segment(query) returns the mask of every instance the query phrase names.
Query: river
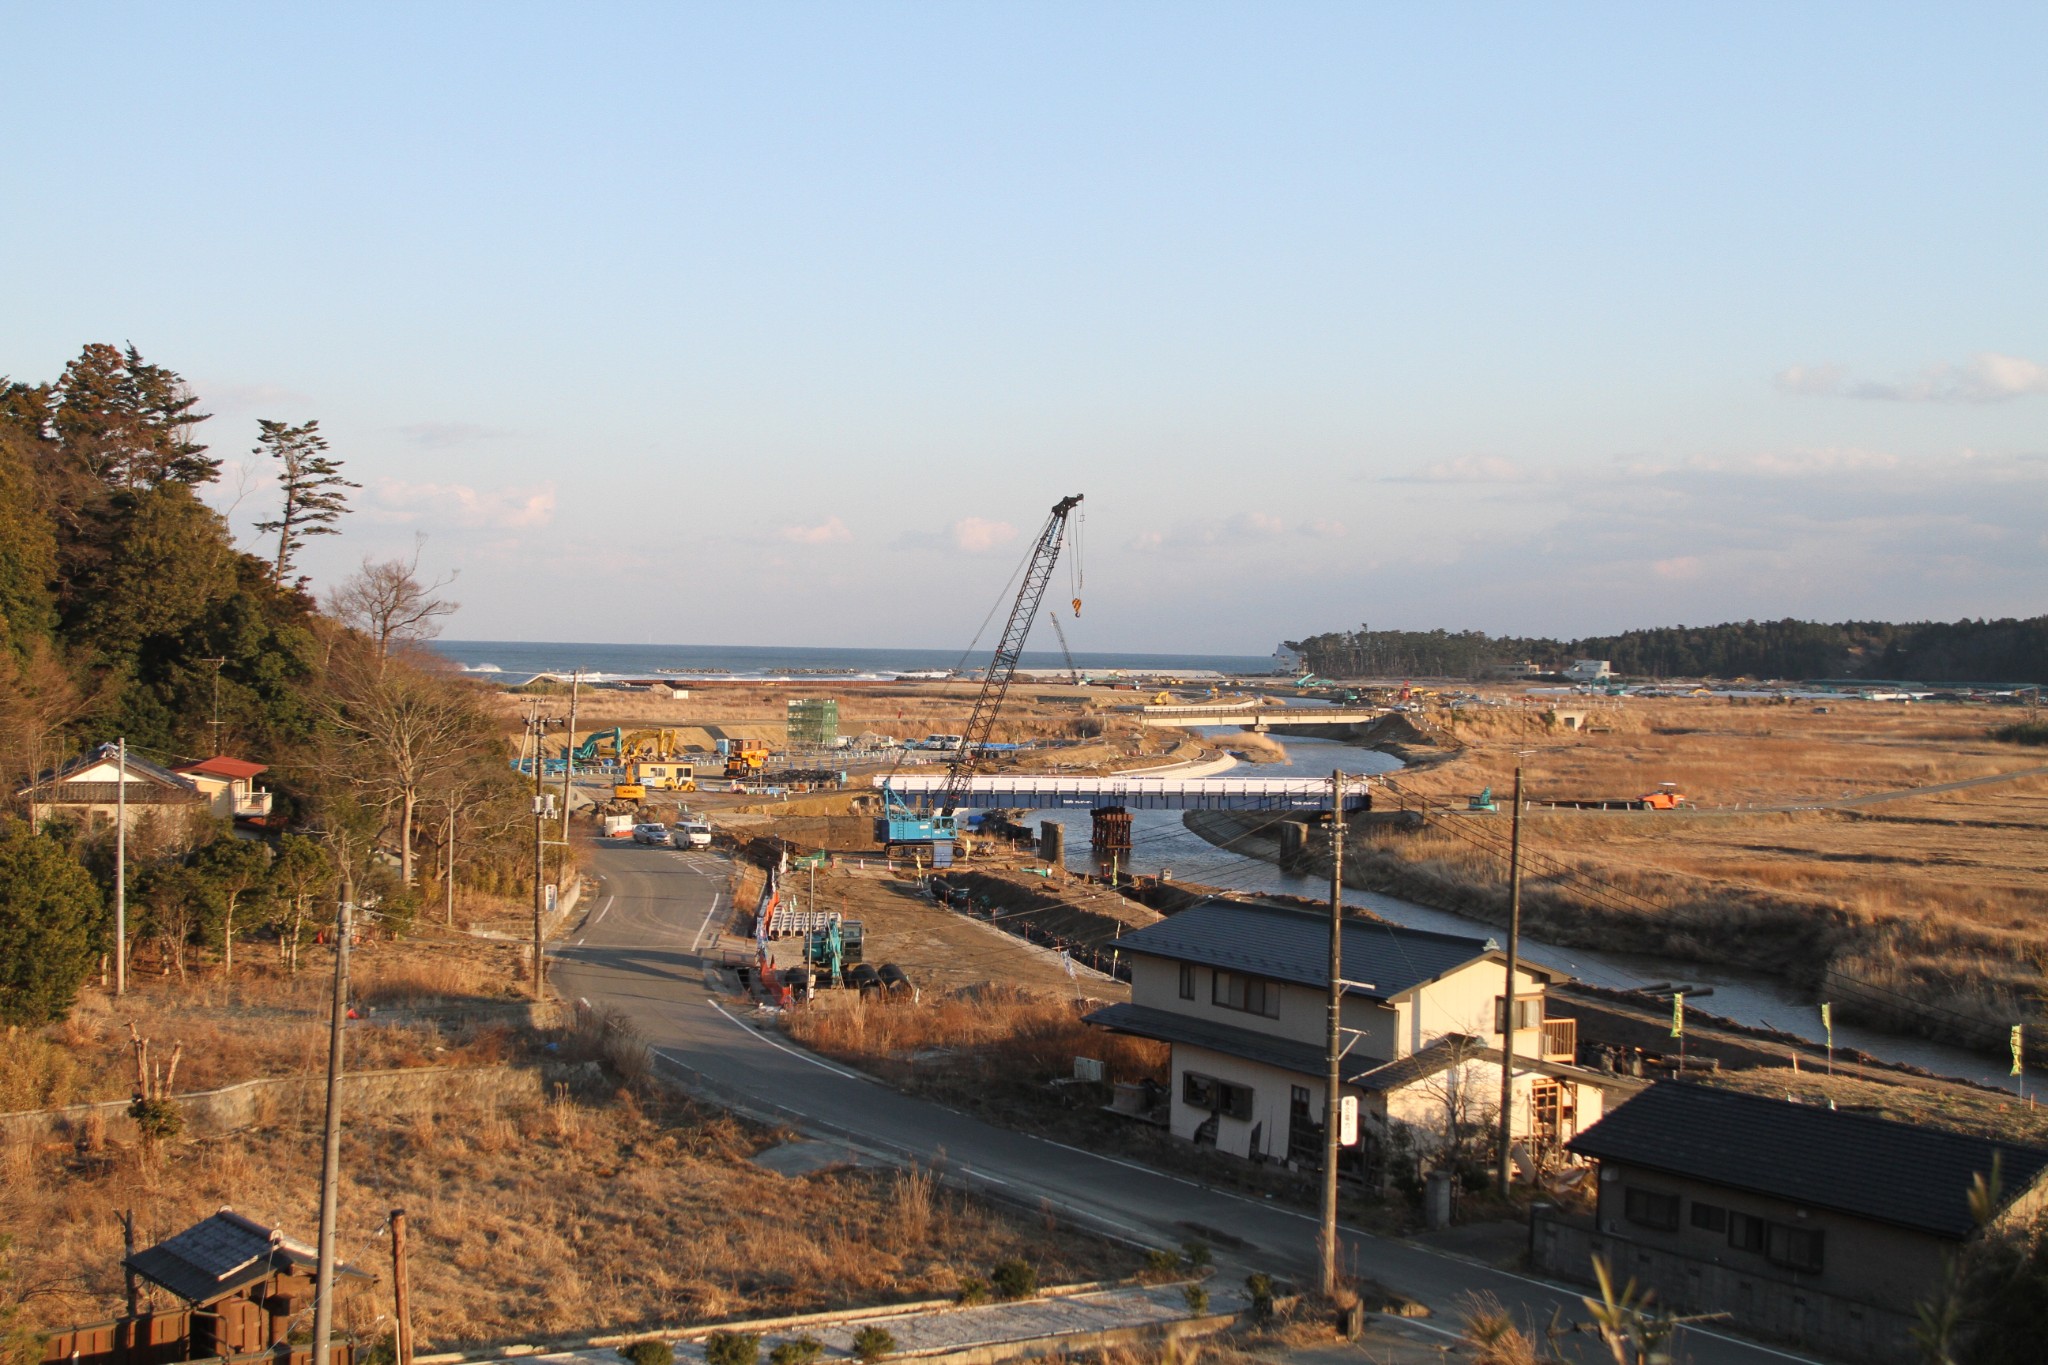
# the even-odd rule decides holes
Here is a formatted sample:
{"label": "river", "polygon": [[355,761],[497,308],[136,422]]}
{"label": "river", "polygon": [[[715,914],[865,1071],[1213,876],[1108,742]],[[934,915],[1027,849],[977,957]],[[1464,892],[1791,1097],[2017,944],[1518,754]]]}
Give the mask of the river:
{"label": "river", "polygon": [[[1825,1039],[1813,997],[1773,978],[1740,969],[1556,945],[1524,935],[1520,950],[1529,960],[1594,985],[1622,989],[1667,982],[1713,988],[1697,1008],[1743,1024],[1783,1031],[1819,1043]],[[1133,812],[1133,848],[1124,869],[1148,875],[1170,870],[1176,879],[1234,890],[1276,892],[1321,899],[1328,896],[1328,877],[1286,873],[1271,863],[1214,846],[1185,827],[1179,812]],[[2018,1087],[2005,1066],[1980,1054],[1932,1042],[1838,1023],[1833,1031],[1836,1045],[1944,1075],[2007,1089]],[[1241,763],[1230,771],[1231,777],[1328,775],[1332,770],[1371,775],[1399,770],[1400,761],[1387,754],[1338,741],[1285,737],[1290,763]],[[1404,926],[1483,938],[1502,938],[1502,929],[1486,922],[1364,890],[1347,887],[1344,900]],[[1075,870],[1094,870],[1088,811],[1036,811],[1033,820],[1053,819],[1065,826],[1069,866]],[[1200,731],[1226,747],[1237,729],[1220,727]]]}

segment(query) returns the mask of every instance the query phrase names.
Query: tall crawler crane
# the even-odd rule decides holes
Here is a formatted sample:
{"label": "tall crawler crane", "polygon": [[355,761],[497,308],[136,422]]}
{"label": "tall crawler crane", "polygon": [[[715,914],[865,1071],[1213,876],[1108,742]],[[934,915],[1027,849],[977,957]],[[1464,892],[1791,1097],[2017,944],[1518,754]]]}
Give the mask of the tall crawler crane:
{"label": "tall crawler crane", "polygon": [[[949,758],[947,776],[934,810],[926,816],[913,811],[886,783],[883,788],[884,813],[877,821],[876,838],[888,846],[931,845],[935,861],[947,859],[957,832],[955,812],[990,739],[1013,678],[1029,631],[1043,600],[1065,538],[1069,517],[1083,499],[1081,495],[1072,495],[1055,504],[1026,562],[1020,587],[958,747]],[[1073,605],[1078,613],[1080,603],[1077,595]]]}

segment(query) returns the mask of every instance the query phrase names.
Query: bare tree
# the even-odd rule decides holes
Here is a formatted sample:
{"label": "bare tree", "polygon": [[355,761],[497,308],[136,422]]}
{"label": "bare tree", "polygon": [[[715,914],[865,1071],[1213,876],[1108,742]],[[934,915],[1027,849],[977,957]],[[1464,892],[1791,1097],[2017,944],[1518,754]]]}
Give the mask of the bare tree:
{"label": "bare tree", "polygon": [[402,882],[409,887],[415,879],[414,841],[416,809],[422,797],[448,774],[472,762],[497,743],[486,715],[468,685],[403,659],[392,659],[379,652],[366,659],[345,648],[334,661],[329,715],[339,735],[350,779],[388,807],[387,828],[396,828]]}
{"label": "bare tree", "polygon": [[[33,783],[46,762],[62,757],[53,744],[60,731],[90,711],[98,698],[80,687],[49,641],[30,636],[19,660],[12,651],[0,650],[0,738],[11,755],[13,769]],[[38,812],[34,788],[30,790],[28,816],[33,827]]]}
{"label": "bare tree", "polygon": [[430,584],[422,584],[417,573],[425,539],[419,538],[410,559],[364,560],[359,571],[332,592],[328,604],[331,614],[370,641],[379,667],[395,649],[429,640],[439,635],[441,619],[457,611],[459,604],[436,596],[457,576],[454,572]]}

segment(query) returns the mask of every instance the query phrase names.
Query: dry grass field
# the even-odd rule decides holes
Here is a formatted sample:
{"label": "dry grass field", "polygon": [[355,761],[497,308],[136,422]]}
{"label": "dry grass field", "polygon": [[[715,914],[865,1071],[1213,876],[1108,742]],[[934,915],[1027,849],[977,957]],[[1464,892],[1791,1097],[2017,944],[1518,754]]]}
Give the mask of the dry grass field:
{"label": "dry grass field", "polygon": [[[339,1238],[342,1259],[381,1275],[380,1284],[355,1286],[342,1297],[341,1325],[373,1339],[388,1330],[388,1245],[375,1236],[389,1209],[404,1207],[413,1233],[412,1282],[420,1351],[645,1328],[944,1295],[1001,1258],[1023,1256],[1047,1283],[1127,1274],[1136,1269],[1134,1254],[1033,1218],[1012,1217],[944,1190],[927,1174],[844,1169],[788,1179],[748,1162],[779,1135],[657,1095],[622,1089],[493,1112],[466,1111],[400,1121],[369,1114],[352,1116],[345,1133]],[[0,1149],[0,1226],[39,1232],[16,1243],[14,1269],[36,1327],[97,1320],[120,1307],[121,1210],[133,1209],[145,1240],[172,1233],[225,1204],[311,1239],[317,1218],[318,1130],[283,1126],[172,1146],[159,1167],[126,1150],[83,1159],[70,1150]]]}
{"label": "dry grass field", "polygon": [[1535,931],[1561,940],[1750,965],[1826,990],[1845,1014],[1893,1027],[1995,1046],[2013,1021],[2041,1019],[2048,956],[2048,777],[2035,776],[1836,809],[1758,810],[1852,799],[2020,772],[2043,764],[2041,751],[1988,738],[2007,713],[1971,708],[1840,702],[1819,713],[1810,705],[1731,704],[1723,699],[1600,701],[1587,705],[1587,732],[1559,731],[1538,708],[1475,709],[1442,715],[1456,743],[1440,759],[1391,777],[1383,801],[1446,811],[1425,833],[1357,840],[1362,884],[1503,916],[1507,815],[1466,814],[1466,798],[1489,784],[1504,803],[1519,761],[1530,800],[1631,798],[1671,781],[1695,804],[1689,813],[1532,812],[1525,820],[1526,902]]}
{"label": "dry grass field", "polygon": [[[120,1001],[98,986],[86,989],[69,1020],[40,1029],[14,1031],[0,1054],[0,1113],[129,1096],[133,1090],[134,1068],[128,1030],[131,1021],[163,1059],[173,1046],[183,1045],[175,1085],[180,1092],[206,1090],[241,1080],[305,1074],[325,1067],[333,958],[325,948],[308,948],[297,977],[288,977],[273,963],[244,960],[231,981],[221,981],[216,971],[194,972],[191,982],[138,974]],[[460,938],[364,943],[352,955],[353,998],[363,1014],[441,1003],[480,1004],[514,1001],[523,993],[516,947]],[[351,1067],[364,1070],[431,1064],[481,1064],[503,1060],[519,1046],[506,1022],[443,1023],[422,1020],[350,1032]]]}

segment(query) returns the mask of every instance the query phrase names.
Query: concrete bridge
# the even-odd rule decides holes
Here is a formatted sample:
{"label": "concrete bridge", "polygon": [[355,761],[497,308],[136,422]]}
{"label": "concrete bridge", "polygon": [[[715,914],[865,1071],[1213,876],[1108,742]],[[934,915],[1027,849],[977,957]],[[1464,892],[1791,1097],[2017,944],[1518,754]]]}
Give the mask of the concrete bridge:
{"label": "concrete bridge", "polygon": [[1262,707],[1239,702],[1198,705],[1146,705],[1139,708],[1139,724],[1146,727],[1237,726],[1262,731],[1271,726],[1356,726],[1369,724],[1392,712],[1387,708],[1357,707]]}
{"label": "concrete bridge", "polygon": [[[1097,809],[1120,806],[1130,810],[1328,811],[1332,793],[1328,779],[1085,777],[1039,777],[998,775],[972,777],[959,799],[961,809]],[[874,786],[888,786],[900,799],[912,804],[932,802],[946,785],[944,776],[897,776],[876,775]],[[1353,775],[1345,785],[1345,809],[1352,811],[1369,808],[1367,778]]]}

